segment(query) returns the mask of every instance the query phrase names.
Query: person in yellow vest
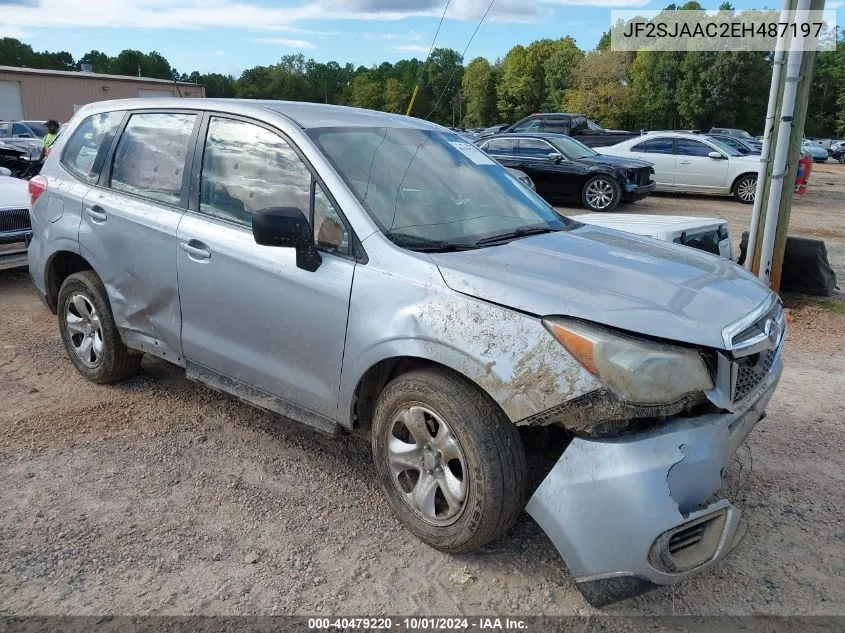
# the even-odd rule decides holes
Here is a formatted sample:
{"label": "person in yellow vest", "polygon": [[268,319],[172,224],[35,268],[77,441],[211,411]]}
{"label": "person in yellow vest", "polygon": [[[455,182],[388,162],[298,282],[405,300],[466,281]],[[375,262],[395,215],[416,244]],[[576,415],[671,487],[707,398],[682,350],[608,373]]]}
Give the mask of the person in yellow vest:
{"label": "person in yellow vest", "polygon": [[48,131],[48,133],[44,136],[42,144],[41,160],[43,161],[46,156],[48,149],[51,147],[58,135],[59,127],[59,123],[53,119],[46,121],[45,125]]}

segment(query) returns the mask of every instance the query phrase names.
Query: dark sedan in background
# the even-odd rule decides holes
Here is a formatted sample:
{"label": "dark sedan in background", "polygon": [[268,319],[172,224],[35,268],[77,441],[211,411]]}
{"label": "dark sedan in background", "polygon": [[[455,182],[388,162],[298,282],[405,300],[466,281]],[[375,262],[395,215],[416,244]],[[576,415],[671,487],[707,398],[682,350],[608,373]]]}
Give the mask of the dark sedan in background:
{"label": "dark sedan in background", "polygon": [[508,133],[483,138],[476,141],[476,145],[506,167],[520,170],[528,175],[534,183],[537,193],[550,202],[580,201],[590,211],[606,212],[614,210],[620,201],[632,202],[644,198],[655,189],[652,164],[646,161],[603,155],[565,134],[541,133]]}

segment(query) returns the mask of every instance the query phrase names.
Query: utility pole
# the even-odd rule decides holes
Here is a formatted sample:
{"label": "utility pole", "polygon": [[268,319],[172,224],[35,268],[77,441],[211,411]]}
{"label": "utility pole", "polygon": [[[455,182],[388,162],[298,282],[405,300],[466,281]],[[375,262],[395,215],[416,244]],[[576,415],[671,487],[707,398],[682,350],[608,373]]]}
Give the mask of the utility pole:
{"label": "utility pole", "polygon": [[[751,262],[751,271],[774,289],[779,292],[789,221],[794,195],[794,187],[807,113],[809,93],[817,50],[795,50],[795,46],[790,46],[783,64],[774,68],[772,72],[780,72],[780,77],[774,121],[766,121],[767,126],[772,125],[770,147],[765,177],[757,193],[762,196],[757,224],[751,227],[751,234],[757,237],[750,246],[747,255]],[[825,0],[791,0],[789,8],[794,11],[807,8],[812,11],[823,11]],[[777,198],[777,204],[770,203],[772,194]]]}

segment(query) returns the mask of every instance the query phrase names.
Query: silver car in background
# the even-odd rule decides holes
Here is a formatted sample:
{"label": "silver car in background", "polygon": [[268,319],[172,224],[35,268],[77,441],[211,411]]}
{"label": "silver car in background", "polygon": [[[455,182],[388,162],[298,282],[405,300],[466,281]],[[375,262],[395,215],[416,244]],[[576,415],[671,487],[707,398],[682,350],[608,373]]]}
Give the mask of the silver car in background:
{"label": "silver car in background", "polygon": [[[385,497],[408,530],[429,545],[450,553],[473,550],[504,534],[525,508],[548,533],[588,601],[598,607],[695,574],[723,559],[743,534],[740,511],[726,499],[711,500],[733,453],[761,418],[781,375],[785,322],[780,300],[754,277],[724,258],[567,219],[461,136],[420,119],[319,104],[251,101],[143,99],[90,104],[79,110],[30,187],[34,235],[28,260],[35,288],[57,317],[67,355],[84,377],[105,384],[135,373],[145,352],[185,368],[187,377],[327,433],[353,429],[371,437],[374,462]],[[563,428],[568,445],[530,499],[520,426]]]}

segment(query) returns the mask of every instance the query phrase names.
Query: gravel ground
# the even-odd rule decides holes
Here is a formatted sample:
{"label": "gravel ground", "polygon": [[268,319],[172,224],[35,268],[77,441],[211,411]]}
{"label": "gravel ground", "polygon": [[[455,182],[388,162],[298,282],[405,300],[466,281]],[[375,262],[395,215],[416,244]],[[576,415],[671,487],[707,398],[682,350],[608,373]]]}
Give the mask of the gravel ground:
{"label": "gravel ground", "polygon": [[[351,437],[327,439],[301,426],[264,414],[186,380],[180,370],[148,357],[139,376],[117,386],[93,386],[76,373],[61,347],[55,318],[39,303],[22,272],[0,274],[0,373],[0,614],[586,614],[596,612],[581,598],[550,541],[526,514],[505,537],[473,554],[451,557],[428,548],[401,528],[380,495],[367,445]],[[617,614],[845,614],[845,522],[841,508],[845,481],[841,395],[845,390],[845,304],[840,299],[795,302],[784,377],[768,413],[728,471],[727,488],[750,522],[749,536],[725,563],[689,581],[604,609]],[[845,165],[815,166],[809,191],[792,213],[795,233],[824,236],[840,279],[845,278]],[[751,209],[726,200],[655,195],[630,211],[727,216],[738,240]]]}

